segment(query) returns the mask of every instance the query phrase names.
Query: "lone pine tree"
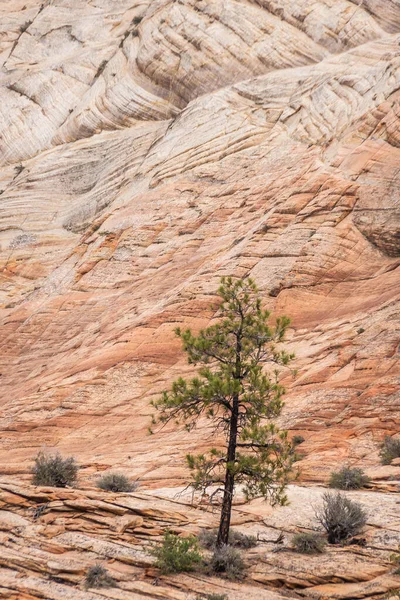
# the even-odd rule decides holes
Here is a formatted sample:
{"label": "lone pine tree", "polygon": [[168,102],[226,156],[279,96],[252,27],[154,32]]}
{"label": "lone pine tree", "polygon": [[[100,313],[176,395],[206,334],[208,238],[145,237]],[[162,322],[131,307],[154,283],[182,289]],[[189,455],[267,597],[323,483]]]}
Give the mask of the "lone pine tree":
{"label": "lone pine tree", "polygon": [[268,324],[270,313],[262,308],[257,287],[251,279],[235,280],[223,277],[217,294],[222,298],[218,313],[219,321],[194,336],[190,330],[177,329],[176,334],[182,339],[189,363],[202,365],[197,376],[189,381],[180,378],[173,383],[171,391],[165,392],[159,400],[152,403],[158,413],[158,419],[153,418],[153,423],[183,422],[188,432],[199,423],[199,417],[203,415],[211,420],[214,434],[223,433],[226,441],[224,450],[211,448],[208,454],[187,455],[187,463],[193,474],[192,488],[212,501],[222,498],[221,515],[216,547],[228,544],[233,496],[236,485],[241,485],[247,498],[266,497],[274,504],[284,504],[286,500],[285,491],[294,459],[293,446],[288,440],[287,431],[280,431],[272,420],[280,414],[283,404],[284,387],[279,383],[279,370],[275,367],[272,375],[266,373],[263,367],[266,361],[287,366],[293,356],[275,346],[282,341],[290,320],[285,316],[277,318],[273,327]]}

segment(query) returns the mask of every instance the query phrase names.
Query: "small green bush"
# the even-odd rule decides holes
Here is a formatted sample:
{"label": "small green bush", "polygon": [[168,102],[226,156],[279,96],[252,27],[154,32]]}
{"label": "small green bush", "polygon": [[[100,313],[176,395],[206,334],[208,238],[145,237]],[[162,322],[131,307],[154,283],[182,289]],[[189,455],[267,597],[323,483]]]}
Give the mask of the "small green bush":
{"label": "small green bush", "polygon": [[366,523],[367,519],[367,515],[360,504],[349,499],[345,495],[338,492],[334,493],[328,492],[323,495],[323,504],[321,508],[316,511],[316,517],[328,534],[328,543],[335,544],[344,541],[360,532]]}
{"label": "small green bush", "polygon": [[294,435],[292,439],[292,444],[295,446],[302,444],[305,440],[305,438],[301,435]]}
{"label": "small green bush", "polygon": [[86,589],[91,588],[114,587],[116,586],[115,582],[106,569],[100,564],[96,564],[88,569],[85,579],[85,585]]}
{"label": "small green bush", "polygon": [[211,573],[221,575],[226,578],[232,580],[239,580],[243,578],[245,569],[245,565],[242,559],[240,552],[236,549],[228,545],[226,545],[216,549],[209,563],[209,568]]}
{"label": "small green bush", "polygon": [[[229,546],[244,549],[248,549],[257,546],[257,538],[254,536],[250,536],[234,530],[230,530],[229,535]],[[207,549],[215,549],[218,532],[217,528],[208,530],[204,529],[200,531],[198,538],[200,545]]]}
{"label": "small green bush", "polygon": [[387,465],[391,464],[392,461],[396,458],[400,458],[400,438],[396,439],[387,435],[386,435],[380,447],[380,455],[382,464]]}
{"label": "small green bush", "polygon": [[319,534],[313,533],[303,532],[295,535],[292,540],[293,546],[296,552],[307,554],[313,554],[320,553],[324,552],[326,543],[323,537]]}
{"label": "small green bush", "polygon": [[130,480],[125,476],[121,474],[115,473],[107,473],[99,479],[97,483],[97,487],[103,490],[115,492],[131,492],[135,491],[138,487],[137,483]]}
{"label": "small green bush", "polygon": [[50,455],[44,452],[39,452],[35,459],[35,463],[33,469],[33,477],[32,484],[42,486],[61,487],[72,486],[77,482],[77,475],[79,468],[73,457],[64,458],[58,453],[54,455]]}
{"label": "small green bush", "polygon": [[186,572],[192,571],[196,565],[202,561],[202,557],[199,550],[197,539],[193,537],[187,538],[182,538],[168,531],[166,531],[162,542],[151,550],[151,554],[157,558],[155,564],[163,574]]}
{"label": "small green bush", "polygon": [[366,475],[362,469],[344,466],[337,472],[332,472],[330,478],[329,483],[329,487],[344,490],[350,490],[359,489],[363,487],[370,482],[370,478]]}
{"label": "small green bush", "polygon": [[198,599],[199,600],[228,600],[228,596],[226,594],[210,593],[212,594],[207,594],[204,596]]}

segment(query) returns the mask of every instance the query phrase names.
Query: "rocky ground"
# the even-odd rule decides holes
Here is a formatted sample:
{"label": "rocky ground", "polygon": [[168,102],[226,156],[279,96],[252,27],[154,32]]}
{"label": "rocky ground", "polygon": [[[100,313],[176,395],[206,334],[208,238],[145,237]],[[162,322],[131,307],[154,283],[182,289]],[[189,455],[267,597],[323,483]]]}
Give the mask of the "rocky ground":
{"label": "rocky ground", "polygon": [[[400,6],[396,0],[0,0],[0,432],[0,469],[4,503],[1,523],[4,572],[1,593],[9,598],[92,598],[80,588],[85,566],[110,551],[109,566],[120,583],[118,590],[102,592],[116,598],[179,598],[208,589],[201,576],[171,578],[157,586],[145,546],[168,522],[190,530],[213,516],[158,497],[161,488],[179,489],[187,480],[182,459],[188,448],[209,446],[209,432],[203,425],[192,435],[168,427],[156,436],[148,436],[149,404],[176,376],[191,373],[172,330],[178,325],[199,329],[213,318],[212,304],[221,275],[251,275],[260,287],[266,308],[293,318],[286,346],[296,353],[296,377],[283,373],[288,394],[281,424],[303,437],[300,485],[322,485],[334,467],[347,463],[365,468],[374,480],[373,490],[359,493],[372,510],[365,547],[332,548],[323,558],[306,560],[265,541],[249,553],[250,575],[245,585],[229,587],[229,597],[318,595],[324,598],[382,596],[392,585],[388,555],[395,547],[399,467],[381,467],[377,449],[384,435],[400,432],[399,321]],[[30,488],[32,459],[43,446],[75,457],[81,466],[80,491],[46,491]],[[93,490],[94,477],[112,467],[143,482],[140,494],[117,499]],[[268,513],[268,527],[282,516],[292,528],[302,527],[299,510],[310,527],[310,507],[321,488],[293,487],[291,508]],[[239,510],[256,529],[265,508],[253,503]],[[125,516],[144,518],[143,524],[118,530]],[[32,508],[47,505],[36,519]],[[226,585],[216,580],[209,590]],[[266,540],[277,532],[265,529]]]}
{"label": "rocky ground", "polygon": [[[245,582],[237,583],[198,572],[184,575],[162,576],[154,566],[149,549],[160,539],[165,528],[182,535],[197,534],[201,529],[216,526],[217,515],[204,507],[191,505],[188,497],[171,488],[122,494],[102,492],[93,487],[89,489],[38,488],[4,480],[0,481],[0,532],[1,550],[0,597],[28,599],[45,598],[56,600],[69,598],[87,600],[103,597],[123,600],[150,599],[196,600],[212,593],[226,593],[229,600],[294,598],[337,599],[390,597],[390,591],[400,587],[400,575],[394,575],[390,555],[397,550],[400,540],[399,500],[400,480],[400,467],[392,469],[397,478],[382,492],[370,483],[371,490],[348,493],[351,498],[360,502],[368,513],[368,523],[362,534],[349,545],[328,546],[326,553],[311,556],[295,553],[291,545],[293,534],[299,531],[318,531],[315,511],[321,504],[322,488],[291,486],[289,492],[290,506],[273,509],[259,500],[246,504],[236,504],[233,519],[233,528],[258,537],[257,547],[243,552],[248,569]],[[88,568],[99,563],[106,567],[117,584],[116,588],[84,589],[84,579]]]}

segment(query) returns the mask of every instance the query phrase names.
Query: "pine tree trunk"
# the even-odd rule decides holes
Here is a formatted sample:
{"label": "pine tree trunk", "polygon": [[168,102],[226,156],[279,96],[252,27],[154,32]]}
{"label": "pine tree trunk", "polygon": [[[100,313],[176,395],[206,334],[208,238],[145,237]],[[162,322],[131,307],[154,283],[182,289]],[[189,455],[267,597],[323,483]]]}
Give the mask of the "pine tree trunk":
{"label": "pine tree trunk", "polygon": [[[224,545],[228,545],[231,516],[234,488],[234,475],[227,466],[225,478],[224,491],[219,528],[216,545],[219,548]],[[235,398],[233,402],[233,408],[231,416],[229,442],[227,454],[227,462],[232,464],[236,457],[237,434],[238,428],[238,398]]]}
{"label": "pine tree trunk", "polygon": [[[239,411],[239,392],[233,396],[232,410],[230,421],[229,441],[227,455],[227,465],[225,478],[223,502],[222,505],[219,529],[216,544],[217,549],[228,544],[231,518],[231,514],[233,499],[235,477],[230,468],[230,463],[233,467],[236,456],[236,452],[238,431]],[[242,321],[236,336],[235,380],[241,381],[241,363],[242,341],[242,337],[243,315]]]}

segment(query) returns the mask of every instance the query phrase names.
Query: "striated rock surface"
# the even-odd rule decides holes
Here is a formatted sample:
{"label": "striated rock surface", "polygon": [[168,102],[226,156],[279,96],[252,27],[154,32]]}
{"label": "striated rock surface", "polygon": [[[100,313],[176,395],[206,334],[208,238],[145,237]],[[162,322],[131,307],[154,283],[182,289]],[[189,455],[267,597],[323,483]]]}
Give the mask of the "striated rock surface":
{"label": "striated rock surface", "polygon": [[[297,377],[285,376],[288,393],[282,424],[307,439],[301,447],[302,480],[325,482],[332,468],[344,462],[361,466],[373,476],[375,489],[395,492],[400,466],[380,467],[377,447],[383,436],[400,430],[399,360],[400,224],[400,5],[398,0],[94,0],[4,0],[0,2],[0,302],[1,331],[0,473],[19,483],[29,481],[32,458],[43,445],[75,456],[82,466],[81,483],[90,484],[95,474],[112,466],[140,479],[146,489],[178,485],[187,479],[181,461],[189,446],[208,447],[209,438],[206,426],[193,435],[165,428],[156,438],[148,436],[149,402],[178,375],[191,373],[172,330],[178,325],[200,328],[212,319],[211,303],[221,275],[253,276],[270,310],[293,317],[287,346],[296,353]],[[390,588],[381,560],[369,566],[368,559],[354,582],[345,574],[339,582],[345,586],[367,582],[357,596],[352,587],[339,588],[318,566],[312,585],[313,598],[380,596]],[[49,557],[27,557],[29,580],[20,577],[14,552],[1,593],[6,597],[94,597],[88,592],[64,589],[37,579],[33,565]],[[21,493],[7,490],[8,498],[0,522],[1,531],[24,528],[30,504],[19,510]],[[259,565],[252,576],[259,584],[301,588],[302,572],[284,580],[277,562],[272,571]],[[129,597],[115,591],[115,598],[156,597],[155,592],[131,589]],[[198,593],[184,577],[173,593],[180,600],[181,589]],[[85,524],[78,517],[82,540],[98,517]],[[66,535],[55,518],[54,537]],[[78,582],[74,566],[67,576]]]}
{"label": "striated rock surface", "polygon": [[[2,480],[0,484],[0,592],[3,597],[94,600],[101,597],[128,600],[150,599],[197,600],[207,594],[227,593],[230,600],[243,600],[256,597],[262,600],[276,600],[301,598],[318,599],[326,598],[355,599],[373,596],[381,597],[400,585],[400,576],[393,573],[390,556],[400,541],[396,496],[373,492],[352,492],[352,498],[361,501],[369,516],[363,537],[345,547],[331,546],[324,554],[305,557],[293,551],[292,538],[297,531],[312,531],[317,529],[312,505],[318,506],[321,501],[321,491],[317,488],[290,487],[289,494],[291,506],[272,510],[264,503],[257,501],[234,507],[232,524],[236,530],[257,536],[257,546],[244,554],[249,573],[243,583],[232,582],[200,573],[168,576],[160,576],[149,550],[160,538],[165,527],[182,536],[198,534],[200,530],[215,527],[218,517],[203,507],[193,508],[181,490],[156,490],[125,495],[101,492],[93,489],[79,490],[47,488],[35,488]],[[87,570],[95,564],[103,564],[119,587],[84,590],[84,578]]]}
{"label": "striated rock surface", "polygon": [[286,380],[289,391],[284,423],[306,436],[303,477],[326,478],[321,467],[349,459],[377,466],[377,444],[385,433],[395,433],[399,426],[398,363],[399,319],[399,193],[400,6],[392,1],[356,3],[346,2],[227,1],[85,2],[59,0],[41,3],[2,2],[2,55],[0,120],[1,192],[2,407],[0,456],[5,471],[26,472],[34,450],[45,445],[76,454],[89,469],[118,464],[149,480],[182,475],[180,458],[188,436],[165,431],[156,442],[146,437],[149,400],[186,368],[172,330],[178,323],[200,328],[212,315],[208,307],[221,274],[252,275],[262,289],[267,307],[293,317],[289,345],[297,354],[298,377]]}

